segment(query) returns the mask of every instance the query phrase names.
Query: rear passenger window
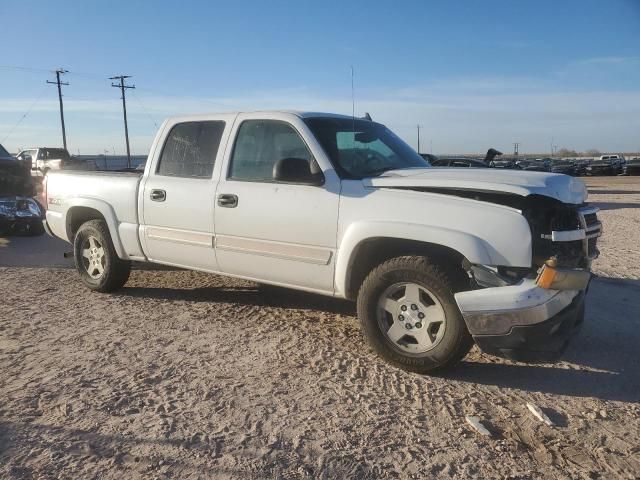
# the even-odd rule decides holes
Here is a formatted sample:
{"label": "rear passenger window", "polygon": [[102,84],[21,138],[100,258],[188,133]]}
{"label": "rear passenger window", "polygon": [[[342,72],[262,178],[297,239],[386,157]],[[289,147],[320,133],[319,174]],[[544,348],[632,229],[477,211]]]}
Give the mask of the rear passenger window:
{"label": "rear passenger window", "polygon": [[211,178],[215,160],[225,125],[224,121],[195,121],[176,124],[171,130],[164,145],[157,170],[157,175],[199,178]]}
{"label": "rear passenger window", "polygon": [[294,128],[285,122],[273,120],[248,120],[243,122],[238,131],[232,157],[229,178],[248,181],[273,181],[273,167],[279,160],[287,158],[299,158],[311,161],[312,156],[306,144]]}

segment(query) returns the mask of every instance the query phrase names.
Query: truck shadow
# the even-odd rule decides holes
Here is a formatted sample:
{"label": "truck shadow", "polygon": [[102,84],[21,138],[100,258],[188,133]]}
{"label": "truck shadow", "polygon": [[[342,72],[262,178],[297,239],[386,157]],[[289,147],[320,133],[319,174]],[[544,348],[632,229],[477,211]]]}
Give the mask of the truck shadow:
{"label": "truck shadow", "polygon": [[[534,392],[632,402],[640,401],[640,362],[636,347],[640,342],[640,281],[599,278],[594,278],[587,299],[587,315],[581,332],[572,342],[560,363],[540,365],[515,363],[473,353],[455,369],[441,375],[448,380]],[[304,310],[351,316],[356,316],[355,305],[351,302],[318,295],[275,287],[247,284],[247,286],[234,286],[206,287],[190,289],[145,287],[126,287],[118,294],[133,297],[200,302],[221,302],[234,304]],[[353,349],[366,349],[362,342],[354,342]]]}
{"label": "truck shadow", "polygon": [[204,287],[187,289],[148,287],[125,287],[116,294],[142,298],[152,298],[164,300],[177,300],[193,302],[227,303],[263,307],[272,307],[290,309],[300,309],[344,315],[355,316],[356,312],[355,303],[321,295],[266,285],[251,284],[246,286],[234,286]]}

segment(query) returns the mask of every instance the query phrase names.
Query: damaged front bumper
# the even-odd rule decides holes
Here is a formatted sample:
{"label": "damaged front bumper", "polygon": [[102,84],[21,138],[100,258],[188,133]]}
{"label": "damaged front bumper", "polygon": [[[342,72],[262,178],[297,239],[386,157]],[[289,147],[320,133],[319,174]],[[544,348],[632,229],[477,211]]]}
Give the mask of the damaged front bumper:
{"label": "damaged front bumper", "polygon": [[[584,318],[584,299],[590,276],[589,272],[584,270],[574,272],[564,272],[560,286],[561,290],[542,288],[539,284],[539,279],[524,279],[515,285],[501,286],[457,293],[455,297],[468,328],[476,343],[484,352],[513,360],[527,362],[556,362],[566,348],[571,337],[576,333]],[[565,288],[580,287],[574,290]]]}

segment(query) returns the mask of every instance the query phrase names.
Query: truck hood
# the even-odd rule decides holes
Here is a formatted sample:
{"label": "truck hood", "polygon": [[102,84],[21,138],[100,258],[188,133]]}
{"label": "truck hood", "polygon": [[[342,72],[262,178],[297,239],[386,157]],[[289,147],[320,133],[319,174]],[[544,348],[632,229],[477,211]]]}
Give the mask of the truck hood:
{"label": "truck hood", "polygon": [[398,188],[415,189],[426,188],[484,192],[507,193],[525,197],[529,195],[543,195],[565,203],[574,204],[581,204],[586,201],[587,191],[585,184],[580,180],[566,175],[538,172],[528,172],[513,170],[494,169],[430,168],[413,168],[411,169],[393,170],[386,172],[378,177],[366,178],[362,180],[365,187],[374,188]]}

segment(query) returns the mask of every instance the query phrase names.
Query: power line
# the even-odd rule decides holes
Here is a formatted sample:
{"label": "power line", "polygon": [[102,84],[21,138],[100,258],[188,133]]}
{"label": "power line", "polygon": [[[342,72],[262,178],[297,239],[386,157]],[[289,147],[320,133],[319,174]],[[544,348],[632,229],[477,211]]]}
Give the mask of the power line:
{"label": "power line", "polygon": [[31,104],[28,109],[20,118],[14,125],[9,132],[3,139],[1,143],[5,143],[6,140],[11,136],[14,131],[25,118],[29,115],[33,108],[36,104],[42,97],[47,88],[45,85],[42,89],[40,93],[36,98]]}
{"label": "power line", "polygon": [[49,69],[38,68],[32,67],[17,66],[7,65],[0,65],[0,69],[7,70],[28,71],[36,73],[48,72],[52,71]]}
{"label": "power line", "polygon": [[62,74],[68,73],[68,71],[61,68],[55,71],[56,75],[56,80],[55,82],[47,80],[47,83],[57,85],[59,101],[61,122],[62,129],[63,143],[65,150],[67,149],[66,132],[65,130],[64,115],[62,96],[61,85],[67,86],[70,84],[65,82],[61,82],[60,77],[61,73]]}
{"label": "power line", "polygon": [[111,80],[119,80],[119,84],[116,83],[112,83],[112,87],[120,88],[122,97],[121,96],[123,107],[124,123],[127,154],[127,168],[130,169],[131,165],[130,149],[129,140],[127,119],[126,106],[126,97],[125,93],[126,89],[135,89],[135,85],[130,86],[125,84],[125,79],[130,78],[130,76],[126,75],[121,75],[108,78]]}
{"label": "power line", "polygon": [[157,129],[159,128],[158,124],[149,112],[135,92],[135,90],[132,92],[134,97],[140,106]]}

